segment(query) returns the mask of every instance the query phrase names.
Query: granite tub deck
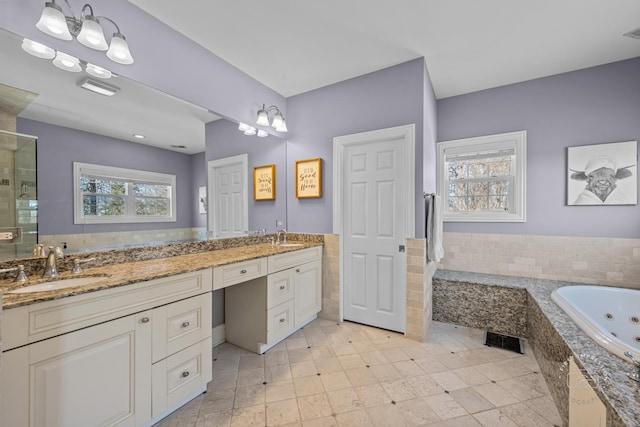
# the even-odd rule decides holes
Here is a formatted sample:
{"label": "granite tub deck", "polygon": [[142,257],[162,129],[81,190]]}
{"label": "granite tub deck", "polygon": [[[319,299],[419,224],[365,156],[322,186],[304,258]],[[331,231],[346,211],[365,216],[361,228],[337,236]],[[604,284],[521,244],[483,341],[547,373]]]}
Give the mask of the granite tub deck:
{"label": "granite tub deck", "polygon": [[[96,277],[95,281],[88,285],[56,290],[16,294],[9,294],[8,291],[24,286],[49,281],[33,274],[27,284],[13,283],[10,279],[0,280],[0,292],[3,292],[2,304],[3,310],[44,301],[57,299],[80,294],[151,280],[204,269],[303,249],[322,245],[322,241],[314,241],[299,242],[302,246],[284,247],[264,243],[202,251],[196,251],[185,243],[184,252],[176,250],[169,256],[160,257],[157,252],[154,257],[139,261],[123,262],[119,254],[114,255],[109,251],[93,253],[89,256],[97,256],[96,263],[104,264],[98,267],[90,267],[90,263],[85,264],[83,273],[75,275],[71,274],[69,268],[62,268],[61,273],[57,280],[79,277]],[[44,259],[38,258],[38,263],[44,266]],[[155,253],[144,250],[147,255]]]}
{"label": "granite tub deck", "polygon": [[[440,270],[433,277],[433,320],[450,319],[445,321],[455,323],[454,319],[462,319],[461,325],[487,329],[506,334],[515,330],[517,336],[528,338],[565,425],[568,425],[569,390],[567,384],[568,358],[572,355],[607,409],[607,426],[640,426],[640,384],[629,379],[626,374],[633,370],[633,366],[603,349],[584,333],[551,299],[551,292],[558,287],[576,285],[577,283],[475,273]],[[513,319],[518,327],[510,327],[507,323]],[[522,314],[526,317],[526,325],[523,329]]]}

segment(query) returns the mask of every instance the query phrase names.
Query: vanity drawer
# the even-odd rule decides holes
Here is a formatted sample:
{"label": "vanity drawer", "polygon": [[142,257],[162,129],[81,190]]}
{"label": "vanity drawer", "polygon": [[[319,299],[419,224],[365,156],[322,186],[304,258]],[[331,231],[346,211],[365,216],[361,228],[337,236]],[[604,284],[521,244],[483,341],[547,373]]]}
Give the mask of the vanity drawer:
{"label": "vanity drawer", "polygon": [[211,336],[212,331],[210,323],[212,316],[212,297],[208,293],[154,309],[152,319],[153,342],[152,359],[153,363]]}
{"label": "vanity drawer", "polygon": [[214,269],[213,278],[213,286],[215,290],[227,287],[239,283],[267,275],[267,259],[265,258],[256,259],[213,268]]}
{"label": "vanity drawer", "polygon": [[275,340],[292,331],[295,325],[294,310],[295,305],[293,299],[292,299],[267,311],[267,344],[271,343]]}
{"label": "vanity drawer", "polygon": [[206,388],[206,384],[212,379],[212,350],[211,337],[200,342],[152,365],[152,417],[156,417],[163,413],[166,409],[171,407],[197,392],[201,388]]}
{"label": "vanity drawer", "polygon": [[276,272],[290,268],[312,261],[319,259],[322,259],[322,247],[320,246],[270,256],[268,260],[268,270],[270,274]]}
{"label": "vanity drawer", "polygon": [[293,283],[294,279],[293,270],[286,270],[276,273],[268,275],[267,284],[267,309],[270,309],[293,298],[294,296],[294,288]]}

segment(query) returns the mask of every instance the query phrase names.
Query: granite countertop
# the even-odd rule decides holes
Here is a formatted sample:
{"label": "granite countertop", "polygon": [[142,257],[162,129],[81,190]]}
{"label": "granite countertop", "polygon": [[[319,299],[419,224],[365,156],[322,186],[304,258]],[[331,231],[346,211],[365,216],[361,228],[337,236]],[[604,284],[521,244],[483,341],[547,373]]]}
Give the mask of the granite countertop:
{"label": "granite countertop", "polygon": [[[434,276],[435,279],[520,288],[527,289],[529,297],[533,298],[572,352],[575,360],[594,380],[596,392],[607,406],[614,409],[623,422],[630,426],[636,426],[640,417],[640,384],[628,378],[626,374],[634,370],[633,365],[608,352],[585,334],[551,298],[551,293],[559,287],[583,284],[578,283],[509,276],[504,276],[478,273],[438,270]],[[561,364],[557,369],[560,374]]]}
{"label": "granite countertop", "polygon": [[303,242],[300,246],[282,247],[266,243],[174,256],[142,261],[112,264],[92,268],[89,263],[83,266],[83,273],[74,275],[68,271],[62,272],[56,280],[80,277],[96,277],[96,281],[86,285],[63,289],[28,293],[12,294],[6,292],[24,286],[50,281],[39,277],[31,277],[27,284],[14,283],[9,280],[0,281],[0,292],[3,310],[17,307],[120,286],[146,281],[233,263],[285,253],[322,245],[316,242]]}

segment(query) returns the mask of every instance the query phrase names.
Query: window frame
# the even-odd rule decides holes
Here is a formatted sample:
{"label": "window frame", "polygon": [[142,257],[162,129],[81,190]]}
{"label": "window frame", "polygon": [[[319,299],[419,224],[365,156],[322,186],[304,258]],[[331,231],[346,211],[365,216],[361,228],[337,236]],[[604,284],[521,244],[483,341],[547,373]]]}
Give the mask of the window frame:
{"label": "window frame", "polygon": [[[437,147],[438,154],[437,161],[437,183],[438,193],[442,198],[443,220],[449,222],[526,222],[526,131],[513,132],[438,142]],[[515,158],[513,162],[513,185],[510,197],[510,209],[507,213],[502,211],[484,212],[449,212],[447,208],[449,203],[449,194],[448,187],[449,183],[448,172],[445,162],[445,155],[454,153],[459,156],[465,154],[472,155],[480,151],[507,150],[513,149]]]}
{"label": "window frame", "polygon": [[[134,223],[177,222],[177,202],[176,175],[116,167],[74,162],[73,167],[74,193],[74,224],[99,224]],[[151,216],[135,215],[135,206],[127,209],[127,200],[134,201],[136,196],[132,195],[125,197],[125,215],[111,216],[84,216],[83,194],[81,188],[81,180],[82,176],[102,177],[109,179],[125,181],[128,186],[134,183],[162,184],[170,186],[170,206],[168,216]]]}

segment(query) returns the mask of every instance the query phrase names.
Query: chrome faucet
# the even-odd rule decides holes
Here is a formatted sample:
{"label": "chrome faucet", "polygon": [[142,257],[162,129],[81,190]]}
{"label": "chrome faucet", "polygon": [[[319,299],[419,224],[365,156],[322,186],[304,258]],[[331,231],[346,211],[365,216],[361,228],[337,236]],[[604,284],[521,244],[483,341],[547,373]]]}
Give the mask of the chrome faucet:
{"label": "chrome faucet", "polygon": [[57,259],[63,259],[64,255],[60,247],[49,246],[44,270],[42,277],[47,278],[54,278],[58,276],[57,265]]}
{"label": "chrome faucet", "polygon": [[627,374],[629,378],[638,382],[640,382],[640,361],[636,360],[632,354],[628,351],[625,351],[624,355],[630,358],[636,369],[634,372],[631,372]]}
{"label": "chrome faucet", "polygon": [[[283,228],[279,230],[277,230],[276,235],[276,244],[286,243],[287,241],[287,231]],[[281,242],[280,238],[280,234],[283,233],[283,239]]]}
{"label": "chrome faucet", "polygon": [[18,265],[17,267],[9,268],[0,270],[0,273],[4,273],[8,272],[17,271],[17,273],[13,281],[14,282],[27,282],[28,278],[25,272],[24,265]]}

